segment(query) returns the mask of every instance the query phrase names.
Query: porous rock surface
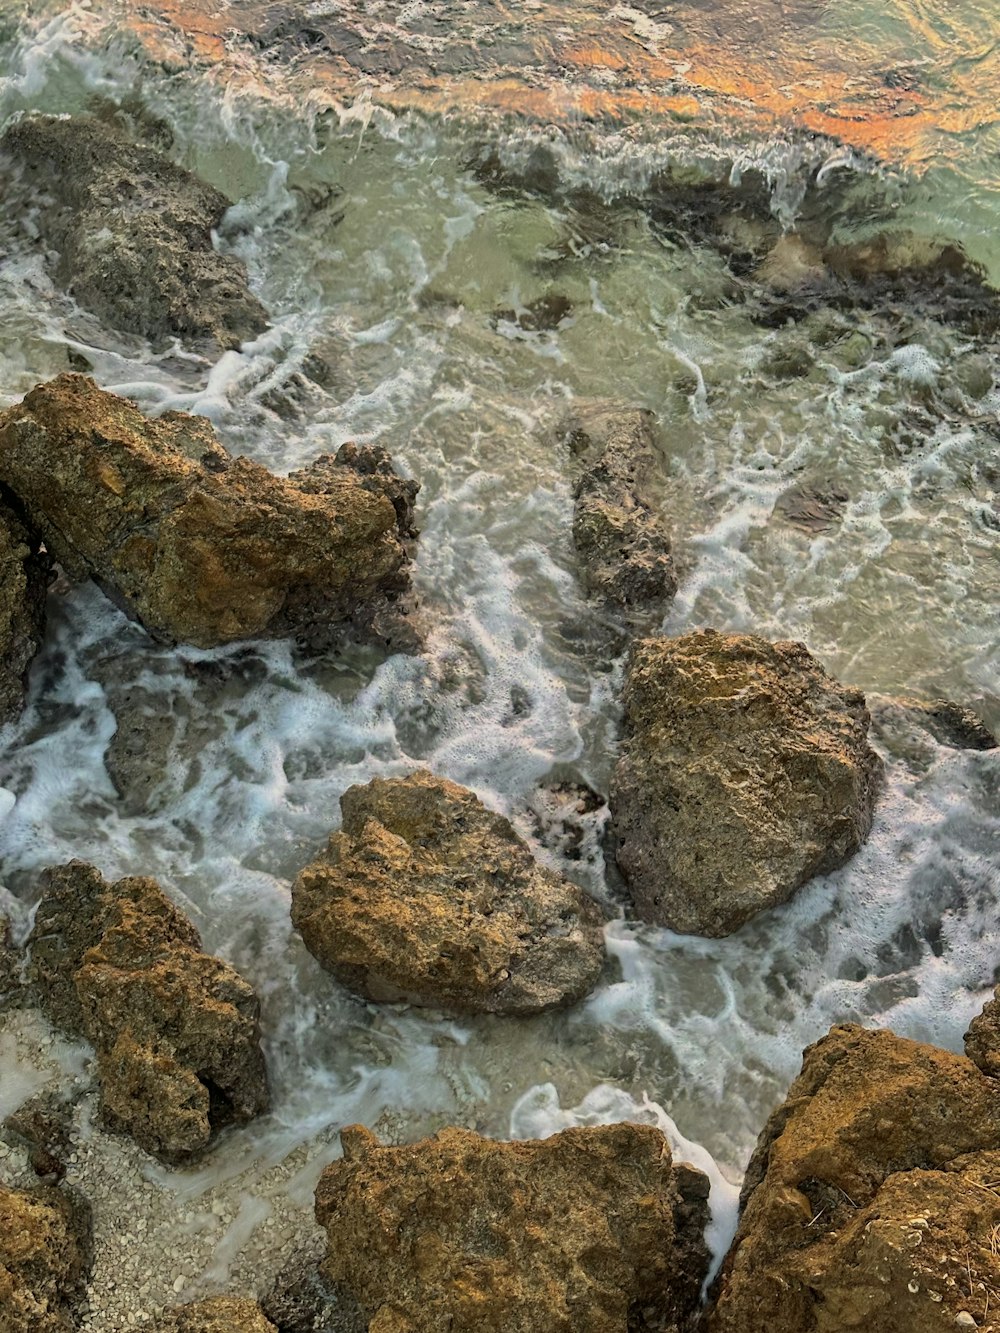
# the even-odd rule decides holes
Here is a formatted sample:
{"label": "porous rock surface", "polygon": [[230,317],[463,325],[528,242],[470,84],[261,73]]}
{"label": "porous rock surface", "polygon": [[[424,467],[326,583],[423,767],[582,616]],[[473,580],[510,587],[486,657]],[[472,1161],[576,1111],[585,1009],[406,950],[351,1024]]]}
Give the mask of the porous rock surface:
{"label": "porous rock surface", "polygon": [[23,708],[28,669],[41,643],[44,630],[46,593],[51,562],[47,554],[41,551],[39,539],[9,505],[0,500],[0,726],[16,718]]}
{"label": "porous rock surface", "polygon": [[683,932],[717,937],[732,933],[759,911],[783,902],[811,877],[835,870],[858,850],[871,828],[882,763],[867,742],[869,719],[863,694],[837,685],[801,644],[704,630],[676,638],[650,637],[634,644],[625,685],[625,737],[610,791],[618,860],[640,918]]}
{"label": "porous rock surface", "polygon": [[1000,1078],[1000,985],[995,989],[993,999],[987,1002],[980,1014],[973,1019],[964,1041],[965,1053],[984,1073],[993,1078]]}
{"label": "porous rock surface", "polygon": [[0,1330],[4,1333],[70,1333],[76,1326],[74,1306],[81,1293],[89,1262],[86,1212],[75,1206],[69,1196],[59,1190],[48,1187],[30,1191],[15,1190],[0,1186]]}
{"label": "porous rock surface", "polygon": [[[17,496],[70,579],[93,578],[114,601],[158,639],[206,648],[250,637],[297,637],[319,648],[353,629],[386,619],[409,584],[409,560],[381,451],[367,473],[368,451],[344,447],[342,462],[323,460],[296,480],[278,478],[250,459],[228,455],[205,419],[171,411],[150,421],[129,401],[100,390],[88,377],[69,373],[39,386],[0,417],[0,476]],[[398,480],[398,490],[412,499],[412,484]]]}
{"label": "porous rock surface", "polygon": [[316,1193],[316,1215],[330,1237],[326,1271],[357,1298],[372,1333],[578,1333],[676,1333],[696,1306],[708,1259],[702,1235],[707,1215],[708,1181],[691,1167],[674,1171],[666,1139],[652,1127],[620,1124],[566,1130],[546,1140],[510,1143],[489,1140],[455,1127],[410,1147],[384,1147],[360,1125],[341,1131],[345,1157],[325,1169]]}
{"label": "porous rock surface", "polygon": [[292,920],[311,952],[346,986],[375,1001],[403,1000],[465,1012],[532,1013],[577,1001],[593,987],[605,961],[601,912],[580,888],[539,864],[505,817],[486,808],[473,792],[424,770],[399,779],[378,779],[350,788],[341,798],[342,828],[331,836],[326,849],[298,875],[292,890]]}
{"label": "porous rock surface", "polygon": [[216,353],[258,335],[267,325],[267,314],[248,288],[243,263],[214,249],[212,233],[231,204],[225,196],[151,147],[130,142],[120,128],[94,117],[31,116],[15,122],[3,135],[2,146],[27,171],[44,238],[59,253],[55,276],[78,302],[112,328],[144,336],[158,346],[177,336]]}
{"label": "porous rock surface", "polygon": [[879,1031],[843,1024],[805,1051],[800,1075],[762,1133],[745,1177],[738,1230],[717,1286],[717,1301],[707,1321],[708,1333],[841,1333],[853,1329],[895,1333],[941,1333],[990,1325],[982,1316],[1000,1292],[997,1228],[1000,1224],[1000,1103],[997,1085],[967,1058]]}
{"label": "porous rock surface", "polygon": [[167,1311],[153,1326],[153,1333],[277,1333],[275,1327],[265,1316],[256,1302],[245,1298],[221,1296],[186,1304]]}
{"label": "porous rock surface", "polygon": [[251,987],[225,962],[202,952],[199,934],[152,879],[135,877],[108,884],[92,866],[76,861],[46,871],[30,945],[29,975],[52,1022],[72,1034],[85,1036],[96,1047],[102,1116],[108,1127],[131,1134],[140,1146],[167,1162],[184,1161],[203,1151],[215,1131],[229,1124],[246,1122],[269,1107],[266,1073],[259,1041],[259,1003]]}

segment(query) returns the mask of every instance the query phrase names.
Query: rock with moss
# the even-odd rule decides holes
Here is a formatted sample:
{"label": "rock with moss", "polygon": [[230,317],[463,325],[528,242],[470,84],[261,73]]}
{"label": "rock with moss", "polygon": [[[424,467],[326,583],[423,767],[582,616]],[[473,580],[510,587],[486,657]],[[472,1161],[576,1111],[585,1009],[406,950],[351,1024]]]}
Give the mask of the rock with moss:
{"label": "rock with moss", "polygon": [[201,1154],[219,1128],[248,1121],[269,1108],[266,1072],[260,1045],[259,1003],[252,989],[226,962],[204,953],[197,932],[152,879],[132,877],[108,884],[93,867],[77,861],[44,872],[42,897],[31,936],[29,974],[41,1004],[54,1023],[71,1034],[86,1037],[96,1047],[102,1118],[110,1128],[130,1134],[142,1148],[167,1162],[182,1162]]}
{"label": "rock with moss", "polygon": [[44,631],[46,596],[51,561],[47,553],[42,551],[38,534],[19,516],[13,507],[0,499],[0,726],[13,720],[23,711],[28,670],[41,644]]}
{"label": "rock with moss", "polygon": [[346,986],[375,1001],[404,1001],[462,1012],[534,1013],[576,1002],[594,986],[605,960],[600,908],[577,886],[539,864],[506,818],[488,809],[470,790],[421,770],[404,778],[369,782],[349,789],[341,799],[342,827],[330,839],[326,849],[298,875],[292,890],[292,919],[311,952]]}
{"label": "rock with moss", "polygon": [[277,1329],[265,1316],[259,1305],[251,1299],[229,1296],[218,1296],[172,1308],[164,1313],[152,1326],[153,1333],[278,1333]]}
{"label": "rock with moss", "polygon": [[802,644],[705,630],[675,638],[651,637],[634,644],[625,682],[625,736],[610,791],[618,860],[639,918],[685,933],[718,936],[730,934],[763,909],[782,903],[812,877],[834,871],[858,850],[871,829],[882,764],[868,743],[869,717],[862,694],[834,682]]}
{"label": "rock with moss", "polygon": [[90,1263],[89,1210],[65,1191],[47,1187],[26,1191],[0,1187],[0,1328],[5,1333],[71,1333],[78,1325],[76,1314]]}

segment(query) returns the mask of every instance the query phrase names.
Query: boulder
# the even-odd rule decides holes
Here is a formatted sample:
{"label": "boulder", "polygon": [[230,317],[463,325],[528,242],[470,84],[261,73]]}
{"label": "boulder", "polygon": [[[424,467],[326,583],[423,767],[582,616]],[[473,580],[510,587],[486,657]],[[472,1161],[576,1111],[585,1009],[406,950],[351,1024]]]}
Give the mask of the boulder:
{"label": "boulder", "polygon": [[23,707],[28,669],[41,643],[45,620],[46,593],[51,562],[47,554],[40,550],[39,539],[9,505],[0,500],[0,726],[18,717]]}
{"label": "boulder", "polygon": [[702,1235],[707,1216],[708,1180],[689,1167],[678,1181],[664,1135],[652,1127],[620,1124],[567,1130],[543,1141],[499,1142],[453,1127],[410,1147],[385,1147],[359,1125],[341,1131],[345,1157],[325,1168],[316,1193],[316,1216],[328,1233],[327,1273],[355,1296],[376,1333],[580,1333],[677,1333],[695,1308],[709,1259]]}
{"label": "boulder", "polygon": [[625,738],[611,784],[610,800],[618,861],[640,918],[682,932],[716,937],[731,934],[759,911],[784,902],[811,877],[835,870],[856,852],[870,831],[882,764],[867,742],[869,719],[863,695],[832,680],[802,644],[703,630],[676,638],[656,637],[635,642],[625,682]]}
{"label": "boulder", "polygon": [[258,1304],[250,1299],[221,1296],[186,1304],[166,1311],[152,1326],[153,1333],[278,1333],[273,1324],[265,1317]]}
{"label": "boulder", "polygon": [[155,148],[130,142],[120,127],[90,116],[71,118],[33,115],[13,123],[3,136],[2,148],[23,166],[40,230],[48,246],[59,253],[54,276],[78,302],[112,328],[145,337],[159,347],[177,336],[214,354],[257,336],[267,327],[267,313],[248,289],[245,267],[235,257],[220,254],[213,246],[213,234],[231,203],[223,194],[177,165]]}
{"label": "boulder", "polygon": [[26,1191],[0,1187],[0,1328],[5,1333],[70,1333],[78,1325],[73,1313],[89,1267],[89,1212],[73,1203],[71,1196],[52,1187]]}
{"label": "boulder", "polygon": [[109,885],[93,867],[77,861],[46,871],[30,945],[29,976],[50,1019],[69,1033],[84,1036],[96,1047],[103,1121],[111,1128],[131,1134],[139,1145],[168,1163],[186,1160],[203,1151],[218,1128],[250,1120],[268,1108],[268,1091],[259,1030],[259,1003],[251,987],[226,963],[202,952],[199,934],[150,878],[126,878]]}
{"label": "boulder", "polygon": [[471,791],[423,770],[401,779],[376,779],[350,788],[341,799],[342,829],[332,835],[326,849],[298,875],[292,889],[292,919],[312,954],[347,987],[375,1001],[401,1001],[465,1012],[533,1013],[576,1002],[594,986],[604,962],[602,913],[580,888],[538,864],[506,818],[486,808]]}
{"label": "boulder", "polygon": [[804,1052],[802,1071],[764,1129],[746,1174],[738,1230],[718,1282],[716,1303],[707,1321],[708,1333],[840,1333],[852,1329],[897,1333],[943,1333],[980,1325],[989,1294],[999,1292],[1000,1178],[1000,1109],[996,1085],[969,1059],[882,1032],[844,1024]]}
{"label": "boulder", "polygon": [[381,450],[369,473],[370,453],[352,446],[295,480],[278,478],[253,461],[226,453],[206,420],[173,411],[148,421],[131,402],[101,391],[88,377],[68,373],[35,388],[21,403],[0,416],[0,472],[42,534],[47,548],[73,581],[92,577],[118,605],[159,640],[207,648],[247,638],[299,637],[314,646],[328,646],[353,629],[358,633],[389,617],[409,583],[409,559],[391,492],[393,484],[412,498],[413,483],[391,482]]}

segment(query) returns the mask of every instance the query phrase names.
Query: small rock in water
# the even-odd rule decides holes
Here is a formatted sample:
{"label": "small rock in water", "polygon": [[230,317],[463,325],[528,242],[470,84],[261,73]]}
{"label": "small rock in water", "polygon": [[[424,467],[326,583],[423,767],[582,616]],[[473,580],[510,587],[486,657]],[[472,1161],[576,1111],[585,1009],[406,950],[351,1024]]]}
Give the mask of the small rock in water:
{"label": "small rock in water", "polygon": [[[24,705],[28,671],[42,640],[45,621],[46,596],[51,564],[50,556],[42,550],[40,537],[9,504],[0,500],[0,725],[10,722],[20,714]],[[13,794],[0,787],[0,819],[10,812],[14,802]]]}
{"label": "small rock in water", "polygon": [[915,723],[934,738],[939,744],[958,749],[982,751],[998,748],[998,739],[974,710],[945,699],[924,700],[900,696],[873,699],[870,705],[874,725],[884,731],[892,730],[902,722]]}

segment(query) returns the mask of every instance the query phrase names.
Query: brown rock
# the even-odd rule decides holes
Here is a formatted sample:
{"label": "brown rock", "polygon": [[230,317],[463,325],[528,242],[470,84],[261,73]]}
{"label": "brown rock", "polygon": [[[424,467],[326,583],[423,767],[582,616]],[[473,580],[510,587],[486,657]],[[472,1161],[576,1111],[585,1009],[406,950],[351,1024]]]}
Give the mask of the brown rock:
{"label": "brown rock", "polygon": [[344,1159],[326,1167],[317,1189],[316,1212],[330,1239],[326,1270],[354,1294],[375,1333],[578,1333],[677,1333],[696,1306],[708,1256],[701,1236],[707,1216],[707,1182],[696,1215],[681,1205],[666,1139],[654,1128],[621,1124],[568,1130],[542,1141],[512,1143],[492,1141],[454,1127],[411,1147],[383,1147],[360,1125],[343,1130]]}
{"label": "brown rock", "polygon": [[249,1299],[221,1296],[187,1304],[168,1310],[153,1326],[154,1333],[277,1333],[275,1327],[264,1315],[257,1303]]}
{"label": "brown rock", "polygon": [[77,1326],[72,1309],[80,1295],[89,1263],[86,1211],[76,1208],[69,1196],[56,1189],[42,1188],[28,1192],[0,1187],[0,1330],[4,1333],[69,1333]]}
{"label": "brown rock", "polygon": [[994,998],[987,1002],[980,1014],[972,1021],[969,1031],[965,1034],[964,1043],[965,1053],[984,1073],[993,1078],[1000,1078],[1000,986],[994,990]]}
{"label": "brown rock", "polygon": [[353,460],[324,470],[322,488],[305,489],[245,458],[233,458],[219,445],[207,420],[172,411],[151,422],[128,401],[103,392],[86,376],[63,375],[35,389],[0,418],[0,472],[40,530],[48,548],[72,580],[92,577],[114,601],[158,639],[207,647],[252,637],[301,637],[318,646],[342,636],[352,617],[369,618],[392,603],[409,584],[408,563],[387,481],[363,476]]}
{"label": "brown rock", "polygon": [[634,644],[625,685],[625,738],[611,786],[611,809],[618,842],[617,857],[640,918],[686,933],[720,936],[733,932],[757,912],[783,902],[811,877],[834,870],[856,852],[870,831],[882,764],[867,743],[869,719],[863,695],[832,681],[802,644],[704,630],[676,638],[648,638]]}
{"label": "brown rock", "polygon": [[0,1010],[9,1004],[20,991],[21,983],[21,955],[13,943],[9,922],[0,915]]}
{"label": "brown rock", "polygon": [[982,1316],[985,1289],[1000,1290],[994,1228],[1000,1223],[1000,1198],[988,1185],[1000,1179],[997,1145],[1000,1120],[995,1086],[969,1059],[881,1032],[842,1025],[804,1053],[802,1072],[764,1129],[746,1174],[739,1229],[722,1271],[715,1308],[707,1321],[710,1333],[835,1333],[854,1328],[884,1333],[928,1333],[960,1328],[962,1311]]}
{"label": "brown rock", "polygon": [[267,313],[248,289],[243,263],[214,249],[212,237],[231,201],[153,148],[131,143],[119,127],[88,116],[69,118],[33,116],[15,122],[3,136],[2,147],[26,168],[42,233],[49,245],[60,252],[55,275],[79,303],[113,328],[143,336],[162,346],[175,336],[193,341],[215,354],[256,336],[267,326]]}
{"label": "brown rock", "polygon": [[9,505],[0,500],[0,726],[16,718],[23,708],[28,669],[41,643],[44,629],[46,596],[51,561],[41,549],[38,536],[30,530]]}
{"label": "brown rock", "polygon": [[575,885],[539,865],[506,818],[487,809],[471,791],[420,770],[403,779],[377,780],[350,788],[341,798],[342,830],[332,835],[325,851],[299,874],[292,888],[292,920],[311,952],[345,985],[376,1001],[402,1000],[466,1012],[531,1013],[576,1002],[594,986],[604,961],[601,910]]}
{"label": "brown rock", "polygon": [[249,985],[227,964],[202,952],[197,932],[150,878],[127,878],[108,885],[95,869],[79,861],[47,871],[31,940],[30,976],[51,1019],[69,1032],[86,1036],[96,1047],[103,1119],[111,1127],[131,1134],[143,1148],[166,1161],[186,1160],[204,1149],[215,1131],[231,1123],[244,1123],[268,1108],[265,1068],[259,1042],[259,1002]]}
{"label": "brown rock", "polygon": [[940,744],[953,748],[980,751],[996,749],[998,745],[997,738],[979,715],[972,709],[949,700],[941,699],[925,700],[907,697],[884,697],[871,700],[871,712],[873,723],[879,730],[892,733],[902,723],[915,723]]}

